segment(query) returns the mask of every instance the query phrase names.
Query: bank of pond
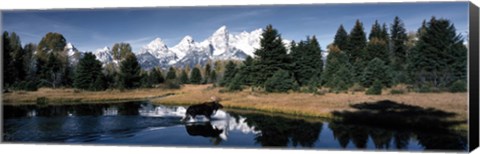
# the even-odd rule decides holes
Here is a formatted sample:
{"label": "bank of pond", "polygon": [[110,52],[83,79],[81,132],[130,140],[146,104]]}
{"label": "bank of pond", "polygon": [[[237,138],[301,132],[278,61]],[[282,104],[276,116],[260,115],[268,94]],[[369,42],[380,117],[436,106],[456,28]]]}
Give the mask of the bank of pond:
{"label": "bank of pond", "polygon": [[181,122],[180,119],[184,116],[187,106],[155,105],[147,101],[129,102],[49,105],[3,105],[3,141],[15,143],[53,143],[111,145],[143,145],[166,146],[224,147],[255,148],[259,147],[274,148],[351,149],[424,151],[467,151],[467,132],[450,129],[464,122],[446,120],[455,114],[438,110],[422,108],[390,101],[386,101],[358,104],[352,107],[358,109],[354,111],[333,112],[334,118],[326,119],[294,116],[225,108],[216,112],[211,121],[201,116],[190,122]]}

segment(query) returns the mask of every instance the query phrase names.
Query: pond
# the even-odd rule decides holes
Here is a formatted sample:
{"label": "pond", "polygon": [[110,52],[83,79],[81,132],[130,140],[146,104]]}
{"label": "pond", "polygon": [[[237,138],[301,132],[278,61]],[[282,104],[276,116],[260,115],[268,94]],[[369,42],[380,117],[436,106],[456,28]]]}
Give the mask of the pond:
{"label": "pond", "polygon": [[180,122],[187,108],[183,106],[174,106],[154,105],[148,102],[126,102],[123,103],[81,104],[63,105],[48,105],[44,106],[30,105],[3,105],[3,141],[18,143],[59,143],[109,145],[135,145],[217,147],[228,147],[255,148],[259,147],[276,148],[347,149],[388,150],[416,151],[431,150],[466,151],[467,147],[466,135],[442,130],[431,130],[397,129],[330,120],[294,117],[282,115],[263,114],[253,111],[246,111],[225,109],[217,111],[210,122],[204,117],[198,117],[192,122]]}

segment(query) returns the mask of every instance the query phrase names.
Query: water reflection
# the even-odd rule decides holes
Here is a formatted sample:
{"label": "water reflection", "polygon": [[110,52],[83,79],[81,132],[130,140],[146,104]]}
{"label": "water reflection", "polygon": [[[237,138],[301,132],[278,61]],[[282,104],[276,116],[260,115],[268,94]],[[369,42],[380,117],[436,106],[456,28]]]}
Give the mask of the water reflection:
{"label": "water reflection", "polygon": [[290,148],[340,148],[396,150],[466,150],[467,141],[466,134],[453,131],[449,127],[462,122],[448,121],[446,120],[455,114],[442,111],[414,106],[388,101],[377,102],[352,105],[357,111],[336,112],[332,113],[338,118],[331,121],[284,116],[277,116],[234,110],[220,110],[213,116],[211,122],[201,116],[197,117],[194,122],[184,123],[179,120],[185,115],[186,107],[156,105],[146,102],[138,102],[99,104],[76,104],[49,106],[26,105],[22,106],[4,106],[4,113],[3,137],[4,141],[23,142],[56,142],[128,144],[165,145],[183,145],[234,146],[239,147],[252,146]]}
{"label": "water reflection", "polygon": [[456,125],[465,122],[459,121],[446,120],[456,115],[452,113],[430,108],[425,108],[386,100],[383,101],[351,105],[358,111],[332,112],[338,118],[328,125],[341,146],[345,148],[351,140],[357,148],[364,148],[370,135],[377,149],[388,149],[392,148],[392,141],[396,149],[406,149],[412,137],[414,139],[427,150],[466,150],[467,140],[466,133],[455,131],[450,128]]}
{"label": "water reflection", "polygon": [[202,136],[208,138],[209,138],[214,141],[213,142],[214,145],[218,145],[221,141],[226,139],[225,136],[222,140],[221,134],[225,131],[222,129],[221,129],[211,126],[213,125],[209,122],[204,122],[206,123],[193,123],[185,124],[185,126],[187,133],[191,136]]}

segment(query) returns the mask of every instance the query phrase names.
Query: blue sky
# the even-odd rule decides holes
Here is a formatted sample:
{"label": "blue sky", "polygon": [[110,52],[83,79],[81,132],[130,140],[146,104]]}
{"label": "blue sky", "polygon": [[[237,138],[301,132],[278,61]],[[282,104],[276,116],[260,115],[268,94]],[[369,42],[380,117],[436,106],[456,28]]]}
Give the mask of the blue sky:
{"label": "blue sky", "polygon": [[468,2],[439,2],[435,3],[381,3],[359,4],[326,4],[304,5],[282,5],[203,7],[170,7],[123,9],[98,9],[64,10],[2,11],[2,29],[8,31],[17,33],[21,38],[23,45],[30,42],[38,43],[47,32],[58,32],[64,35],[68,41],[73,43],[80,51],[92,51],[105,46],[111,47],[115,42],[127,42],[131,44],[134,51],[138,51],[141,47],[157,37],[162,38],[169,47],[175,46],[185,35],[190,35],[197,41],[202,41],[208,37],[217,29],[225,24],[230,32],[252,31],[259,28],[263,28],[268,24],[272,24],[274,28],[278,29],[283,38],[297,41],[303,39],[308,35],[316,35],[323,50],[331,42],[339,26],[342,23],[349,33],[356,19],[360,19],[363,23],[366,33],[370,31],[371,26],[375,20],[390,26],[395,16],[399,16],[403,21],[408,31],[416,31],[420,26],[422,21],[433,16],[448,19],[454,23],[458,33],[466,34],[468,30]]}

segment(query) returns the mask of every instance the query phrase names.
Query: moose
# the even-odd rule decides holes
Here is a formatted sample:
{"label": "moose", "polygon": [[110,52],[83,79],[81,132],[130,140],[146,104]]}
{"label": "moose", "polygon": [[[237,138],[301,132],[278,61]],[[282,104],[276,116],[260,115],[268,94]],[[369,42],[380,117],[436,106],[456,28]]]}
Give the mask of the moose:
{"label": "moose", "polygon": [[220,99],[214,96],[212,96],[211,99],[213,101],[203,103],[201,104],[192,105],[187,108],[185,116],[181,121],[186,121],[192,118],[194,119],[197,115],[202,115],[206,117],[209,121],[211,120],[211,116],[219,109],[220,109],[224,107],[219,103]]}

